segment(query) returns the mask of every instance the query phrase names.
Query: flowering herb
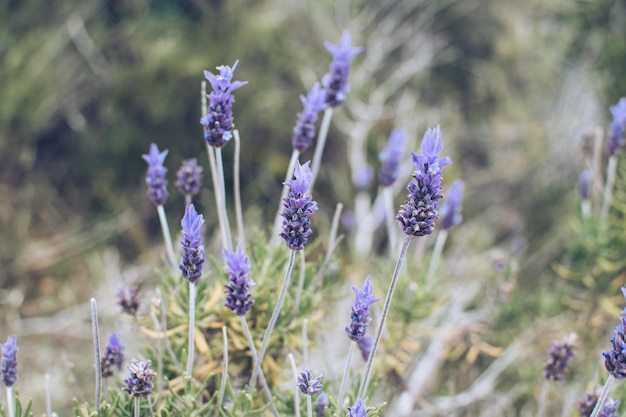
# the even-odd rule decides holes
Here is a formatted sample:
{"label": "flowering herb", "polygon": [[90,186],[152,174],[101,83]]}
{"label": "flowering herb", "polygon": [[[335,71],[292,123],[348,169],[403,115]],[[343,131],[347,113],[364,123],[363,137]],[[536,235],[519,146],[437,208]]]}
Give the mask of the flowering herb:
{"label": "flowering herb", "polygon": [[391,186],[397,179],[399,174],[400,163],[403,155],[403,150],[406,139],[404,129],[395,129],[391,134],[388,145],[379,155],[379,160],[381,161],[382,165],[379,175],[379,182],[382,186],[387,187]]}
{"label": "flowering herb", "polygon": [[128,368],[130,372],[130,377],[125,380],[126,387],[123,389],[134,398],[143,397],[151,394],[154,387],[152,382],[155,376],[155,374],[150,370],[151,361],[144,362],[137,360],[133,360],[131,364]]}
{"label": "flowering herb", "polygon": [[322,382],[323,378],[323,374],[319,374],[317,377],[313,378],[311,370],[301,371],[297,379],[297,385],[300,391],[301,392],[306,395],[311,396],[318,394],[323,389]]}
{"label": "flowering herb", "polygon": [[561,342],[557,342],[553,343],[545,368],[545,378],[551,381],[560,381],[564,378],[564,374],[568,369],[569,362],[573,356],[576,348],[575,341],[576,337],[575,334],[570,334],[566,339]]}
{"label": "flowering herb", "polygon": [[352,407],[348,407],[348,417],[366,417],[367,415],[366,410],[365,403],[362,398],[357,398],[357,400],[354,406]]}
{"label": "flowering herb", "polygon": [[[608,372],[616,379],[626,379],[626,316],[626,308],[620,320],[620,324],[614,329],[614,337],[610,339],[610,341],[614,347],[610,350],[603,352],[603,355],[605,359],[605,366]],[[626,299],[626,288],[622,287],[622,293]]]}
{"label": "flowering herb", "polygon": [[237,315],[242,316],[246,314],[251,308],[253,304],[252,296],[249,292],[250,287],[256,284],[250,277],[250,272],[251,268],[250,261],[238,243],[235,253],[223,248],[222,253],[227,266],[225,271],[229,276],[229,280],[225,287],[226,301],[225,306],[229,308]]}
{"label": "flowering herb", "polygon": [[336,45],[329,42],[325,43],[326,48],[333,56],[333,60],[330,66],[330,72],[325,75],[321,81],[326,93],[325,101],[328,106],[335,107],[344,102],[349,91],[348,78],[351,60],[363,50],[359,47],[351,47],[351,34],[344,30],[340,43]]}
{"label": "flowering herb", "polygon": [[124,285],[121,285],[118,290],[116,295],[118,300],[118,303],[121,307],[123,312],[132,316],[136,316],[140,304],[137,290]]}
{"label": "flowering herb", "polygon": [[204,222],[203,216],[197,213],[193,204],[190,204],[186,209],[181,222],[183,238],[181,242],[183,249],[182,261],[179,267],[185,279],[192,284],[196,284],[199,280],[202,274],[203,265],[205,261],[204,256],[204,248],[201,235],[201,228]]}
{"label": "flowering herb", "polygon": [[124,356],[122,352],[126,346],[120,343],[120,334],[117,333],[110,336],[105,351],[105,353],[101,360],[101,369],[103,377],[109,377],[114,375],[114,367],[121,371]]}
{"label": "flowering herb", "polygon": [[326,407],[328,406],[329,400],[328,394],[326,392],[322,392],[318,397],[315,404],[315,413],[316,417],[324,417]]}
{"label": "flowering herb", "polygon": [[440,210],[441,226],[445,231],[462,222],[461,210],[464,187],[464,183],[460,180],[456,180],[452,185],[446,195],[446,199]]}
{"label": "flowering herb", "polygon": [[200,122],[204,127],[204,137],[210,146],[218,148],[222,147],[232,139],[234,127],[232,108],[234,101],[233,92],[248,83],[247,81],[231,81],[238,62],[237,60],[232,68],[226,65],[217,67],[220,74],[216,75],[208,71],[204,71],[204,75],[211,85],[213,91],[208,95],[209,101],[209,107],[207,113],[203,115]]}
{"label": "flowering herb", "polygon": [[288,195],[283,201],[283,211],[280,215],[284,218],[282,227],[283,231],[280,235],[286,242],[288,247],[293,250],[303,250],[305,245],[308,241],[308,236],[312,233],[309,216],[319,209],[317,204],[309,193],[309,188],[312,181],[312,173],[307,162],[303,165],[297,162],[294,173],[295,179],[285,182],[291,189]]}
{"label": "flowering herb", "polygon": [[325,99],[325,93],[319,83],[315,83],[313,87],[306,97],[300,96],[304,107],[303,111],[297,115],[298,120],[294,130],[294,135],[292,141],[293,148],[301,152],[308,148],[312,143],[315,133],[315,123],[318,117],[318,113],[326,108]]}
{"label": "flowering herb", "polygon": [[611,156],[615,155],[624,145],[624,131],[626,128],[626,98],[622,97],[615,106],[610,109],[613,116],[613,120],[610,125],[606,145],[607,153]]}
{"label": "flowering herb", "polygon": [[434,129],[428,129],[425,134],[421,145],[422,157],[412,153],[412,158],[416,169],[413,174],[413,179],[408,186],[408,199],[401,208],[397,217],[405,234],[417,236],[431,235],[435,228],[435,222],[438,218],[438,200],[442,198],[440,192],[444,189],[441,185],[442,179],[442,169],[451,163],[450,158],[437,156],[443,147],[439,125]]}
{"label": "flowering herb", "polygon": [[177,173],[177,180],[176,185],[181,193],[184,195],[195,195],[200,191],[202,183],[202,174],[203,168],[197,164],[196,158],[192,158],[183,161],[181,166]]}
{"label": "flowering herb", "polygon": [[16,335],[8,336],[6,343],[2,343],[2,360],[1,364],[2,376],[2,381],[6,387],[12,387],[17,380],[17,356],[18,348],[16,342]]}
{"label": "flowering herb", "polygon": [[363,338],[366,333],[368,325],[372,318],[369,317],[370,305],[381,299],[372,295],[373,291],[373,288],[370,275],[368,276],[364,283],[363,288],[352,287],[355,296],[355,300],[352,305],[351,312],[351,323],[345,330],[349,338],[354,341],[358,341]]}
{"label": "flowering herb", "polygon": [[142,157],[148,164],[147,175],[145,180],[148,187],[148,196],[153,203],[158,206],[163,205],[167,199],[169,195],[167,188],[168,181],[165,177],[167,170],[163,164],[169,150],[167,150],[160,152],[156,144],[152,143],[148,154],[141,155]]}

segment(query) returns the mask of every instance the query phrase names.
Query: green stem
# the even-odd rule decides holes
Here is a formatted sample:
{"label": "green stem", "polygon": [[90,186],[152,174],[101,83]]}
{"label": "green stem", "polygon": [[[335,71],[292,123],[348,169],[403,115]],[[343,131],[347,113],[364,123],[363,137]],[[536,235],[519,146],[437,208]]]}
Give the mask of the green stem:
{"label": "green stem", "polygon": [[412,238],[412,235],[408,235],[405,239],[392,277],[383,308],[379,324],[372,347],[360,385],[357,397],[360,398],[364,398],[364,393],[367,386],[369,376],[384,327],[385,321],[388,314],[394,291],[398,281],[400,270],[405,260],[408,248]]}
{"label": "green stem", "polygon": [[222,326],[223,340],[223,363],[222,378],[220,386],[216,408],[213,416],[216,417],[218,414],[222,406],[225,391],[226,387],[226,383],[228,375],[228,364],[229,360],[228,355],[228,342],[226,328],[225,326]]}
{"label": "green stem", "polygon": [[220,192],[220,196],[219,200],[220,208],[219,208],[222,212],[222,217],[224,220],[224,224],[226,239],[224,247],[225,247],[230,251],[232,251],[232,240],[229,221],[228,218],[228,213],[226,209],[225,186],[223,163],[221,148],[216,148],[215,151],[217,172],[218,176],[218,184]]}
{"label": "green stem", "polygon": [[233,132],[235,143],[233,175],[234,185],[234,193],[236,217],[238,236],[238,241],[242,248],[245,247],[245,237],[243,217],[240,186],[240,160],[241,144],[239,132],[236,128]]}
{"label": "green stem", "polygon": [[224,213],[222,210],[222,205],[221,198],[222,194],[219,180],[220,176],[218,172],[216,158],[214,150],[207,142],[206,145],[208,156],[215,199],[219,225],[220,225],[221,238],[223,247],[224,247],[230,250],[231,246],[228,242],[228,233],[226,230],[226,220],[224,217]]}
{"label": "green stem", "polygon": [[96,412],[99,417],[100,413],[100,405],[102,386],[102,377],[99,334],[97,309],[96,302],[95,298],[91,298],[91,307],[92,325],[92,329],[94,345],[95,361],[96,375],[96,379],[95,402]]}
{"label": "green stem", "polygon": [[607,398],[612,384],[615,378],[610,374],[606,382],[594,408],[590,416],[591,417],[598,417],[603,408]]}
{"label": "green stem", "polygon": [[294,401],[295,417],[300,417],[300,401],[298,383],[297,385],[298,375],[297,368],[293,354],[289,353],[288,356],[291,366],[293,375],[294,397]]}
{"label": "green stem", "polygon": [[189,283],[189,329],[188,352],[188,356],[186,374],[187,377],[191,377],[192,373],[195,347],[194,341],[195,335],[195,308],[196,288],[196,284]]}
{"label": "green stem", "polygon": [[320,128],[318,136],[314,154],[311,166],[312,178],[309,190],[312,193],[316,179],[320,169],[321,161],[327,138],[330,124],[332,117],[333,111],[333,107],[327,107],[324,113],[323,119]]}
{"label": "green stem", "polygon": [[168,260],[171,268],[176,268],[177,263],[173,247],[171,235],[170,233],[166,215],[163,205],[158,205],[157,210],[160,222],[165,243]]}
{"label": "green stem", "polygon": [[337,397],[337,407],[342,410],[343,406],[343,398],[345,393],[345,389],[349,375],[349,371],[352,359],[356,344],[355,340],[351,340],[348,356],[341,383],[338,396]]}

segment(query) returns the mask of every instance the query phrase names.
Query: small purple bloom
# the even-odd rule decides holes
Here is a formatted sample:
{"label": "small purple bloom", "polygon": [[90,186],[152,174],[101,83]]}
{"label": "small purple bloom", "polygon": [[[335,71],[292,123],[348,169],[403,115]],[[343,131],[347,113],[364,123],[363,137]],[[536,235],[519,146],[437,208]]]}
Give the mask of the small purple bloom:
{"label": "small purple bloom", "polygon": [[561,342],[554,342],[551,348],[550,353],[545,368],[545,376],[547,380],[554,381],[562,381],[565,373],[568,369],[569,362],[574,355],[576,347],[575,341],[576,339],[576,335],[572,333],[566,339]]}
{"label": "small purple bloom", "polygon": [[3,384],[7,387],[12,387],[17,380],[17,356],[18,348],[16,342],[16,335],[8,336],[6,343],[2,343],[2,359],[1,363],[2,377]]}
{"label": "small purple bloom", "polygon": [[328,406],[329,400],[328,394],[326,392],[322,392],[318,397],[316,401],[315,408],[315,413],[316,417],[324,417],[325,413],[325,408]]}
{"label": "small purple bloom", "polygon": [[372,167],[366,164],[361,167],[362,168],[357,169],[354,175],[353,181],[357,190],[367,190],[372,180],[374,175]]}
{"label": "small purple bloom", "polygon": [[280,235],[286,242],[289,248],[293,250],[303,250],[305,245],[308,241],[308,236],[312,233],[309,216],[319,209],[317,204],[309,193],[309,188],[312,181],[312,173],[309,167],[310,161],[301,166],[298,160],[294,173],[295,179],[285,182],[291,189],[288,195],[283,201],[283,211],[280,215],[284,218],[282,226],[283,231]]}
{"label": "small purple bloom", "polygon": [[306,395],[311,396],[318,394],[322,390],[322,386],[323,374],[319,374],[317,377],[313,378],[311,370],[301,371],[297,379],[297,385],[300,391],[301,392]]}
{"label": "small purple bloom", "polygon": [[104,356],[101,359],[101,371],[103,377],[109,377],[114,375],[114,369],[116,366],[118,370],[121,370],[124,356],[122,352],[126,346],[120,343],[120,333],[110,335]]}
{"label": "small purple bloom", "polygon": [[379,154],[379,158],[382,163],[381,169],[379,173],[379,183],[385,187],[391,186],[397,179],[399,174],[400,163],[403,155],[404,145],[406,141],[404,130],[399,128],[392,131],[387,147]]}
{"label": "small purple bloom", "polygon": [[305,109],[297,115],[298,120],[294,130],[294,135],[292,141],[293,148],[301,152],[308,148],[312,143],[315,133],[315,123],[317,119],[318,113],[326,108],[325,101],[325,93],[318,82],[313,87],[306,97],[301,96],[301,100]]}
{"label": "small purple bloom", "polygon": [[227,266],[225,272],[230,275],[228,283],[225,287],[226,301],[225,306],[229,308],[239,316],[245,315],[251,308],[253,304],[252,296],[249,292],[251,286],[255,285],[254,281],[250,278],[250,273],[251,267],[249,258],[245,254],[242,248],[238,244],[235,252],[231,252],[224,248],[222,253]]}
{"label": "small purple bloom", "polygon": [[335,107],[344,102],[349,91],[348,78],[351,60],[363,50],[359,47],[355,48],[351,47],[351,36],[348,31],[344,31],[340,43],[337,45],[325,42],[326,49],[333,55],[333,60],[330,66],[330,72],[325,75],[321,81],[326,93],[325,101],[328,106]]}
{"label": "small purple bloom", "polygon": [[221,72],[217,75],[205,70],[204,75],[211,85],[213,91],[208,95],[209,101],[209,105],[208,112],[202,116],[200,123],[204,126],[204,137],[210,146],[220,148],[232,139],[234,127],[232,108],[234,101],[233,92],[248,83],[247,81],[232,81],[233,73],[237,66],[238,62],[237,60],[232,68],[228,66],[220,66],[216,68]]}
{"label": "small purple bloom", "polygon": [[599,398],[601,392],[601,388],[597,388],[596,390],[586,393],[584,397],[578,402],[578,412],[581,417],[589,417],[592,413]]}
{"label": "small purple bloom", "polygon": [[155,376],[155,374],[150,370],[151,361],[144,362],[137,360],[133,360],[131,364],[128,368],[130,372],[130,377],[125,380],[127,386],[123,389],[134,398],[147,396],[147,395],[151,394],[154,386],[152,382]]}
{"label": "small purple bloom", "polygon": [[423,155],[419,156],[412,152],[412,158],[416,169],[413,174],[413,179],[409,184],[407,188],[409,192],[407,201],[402,205],[397,218],[405,234],[416,236],[431,235],[435,228],[435,222],[438,218],[439,199],[443,197],[440,193],[443,189],[441,185],[442,179],[442,169],[451,163],[450,158],[437,156],[443,147],[439,125],[434,129],[428,129],[424,136],[421,147]]}
{"label": "small purple bloom", "polygon": [[359,341],[366,333],[368,325],[371,320],[369,316],[370,305],[381,299],[373,296],[373,288],[370,275],[365,280],[363,288],[352,287],[355,296],[355,300],[352,305],[351,312],[351,323],[345,330],[349,338],[354,341]]}
{"label": "small purple bloom", "polygon": [[[603,355],[605,359],[605,366],[608,372],[616,379],[626,379],[626,317],[622,316],[620,319],[620,324],[615,328],[614,332],[615,336],[609,340],[613,346],[611,350],[603,352]],[[622,288],[622,292],[626,298],[626,288]],[[626,310],[622,313],[626,315]]]}
{"label": "small purple bloom", "polygon": [[357,398],[357,400],[354,406],[352,407],[347,407],[348,411],[348,417],[367,417],[365,402],[361,398]]}
{"label": "small purple bloom", "polygon": [[624,131],[626,128],[626,98],[622,97],[615,106],[610,109],[613,116],[613,120],[610,125],[606,145],[607,153],[611,156],[615,155],[624,145]]}
{"label": "small purple bloom", "polygon": [[184,195],[196,195],[200,190],[202,183],[202,174],[203,168],[197,164],[196,158],[192,158],[183,161],[181,166],[177,173],[177,180],[176,185],[181,193]]}
{"label": "small purple bloom", "polygon": [[448,230],[462,221],[461,209],[462,205],[462,200],[464,188],[464,183],[460,180],[456,180],[452,185],[446,196],[446,201],[442,206],[440,212],[441,222],[441,226],[444,230]]}
{"label": "small purple bloom", "polygon": [[591,176],[590,172],[588,170],[584,170],[580,175],[579,184],[579,192],[580,196],[583,201],[588,200],[590,196]]}
{"label": "small purple bloom", "polygon": [[139,308],[140,303],[139,300],[138,291],[124,285],[120,285],[116,295],[118,299],[118,303],[121,307],[123,312],[130,315],[135,316]]}
{"label": "small purple bloom", "polygon": [[361,355],[364,361],[368,360],[372,349],[373,341],[372,337],[367,333],[362,337],[362,338],[357,341],[357,345],[361,353]]}
{"label": "small purple bloom", "polygon": [[603,406],[602,410],[599,414],[598,417],[618,417],[617,410],[620,404],[620,400],[614,400],[609,398],[605,402]]}
{"label": "small purple bloom", "polygon": [[182,261],[179,267],[182,272],[184,278],[192,284],[196,284],[199,280],[202,274],[202,268],[205,261],[204,256],[204,248],[201,235],[201,228],[204,222],[203,216],[197,213],[193,204],[190,204],[186,209],[181,222],[183,238],[181,242],[183,249]]}
{"label": "small purple bloom", "polygon": [[167,150],[160,152],[156,144],[152,143],[148,154],[141,155],[142,157],[148,164],[146,183],[148,187],[148,196],[153,203],[158,206],[164,204],[169,195],[167,189],[168,180],[165,177],[167,170],[163,165],[165,159],[169,151]]}

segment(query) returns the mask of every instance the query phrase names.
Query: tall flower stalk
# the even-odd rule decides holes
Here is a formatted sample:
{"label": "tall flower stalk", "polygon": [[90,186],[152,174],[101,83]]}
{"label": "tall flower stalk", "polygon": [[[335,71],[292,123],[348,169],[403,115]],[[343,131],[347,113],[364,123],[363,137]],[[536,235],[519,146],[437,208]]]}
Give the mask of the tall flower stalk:
{"label": "tall flower stalk", "polygon": [[99,329],[97,307],[95,297],[90,300],[92,324],[92,332],[94,345],[95,367],[96,372],[95,389],[95,403],[97,415],[100,415],[100,403],[102,388],[102,372],[101,363],[100,344]]}
{"label": "tall flower stalk", "polygon": [[270,338],[284,302],[293,269],[296,253],[303,250],[308,241],[308,237],[312,232],[309,218],[318,208],[317,204],[312,198],[310,191],[312,176],[308,161],[303,165],[297,162],[294,173],[295,179],[286,182],[291,189],[288,196],[283,201],[283,226],[281,236],[285,241],[291,252],[287,268],[280,293],[275,307],[265,332],[259,353],[258,360],[251,377],[249,390],[253,388],[261,368],[262,362],[268,346]]}
{"label": "tall flower stalk", "polygon": [[421,145],[422,155],[411,154],[416,169],[413,174],[413,178],[407,188],[409,192],[407,201],[402,206],[396,218],[406,236],[401,249],[385,300],[379,324],[359,388],[358,397],[363,398],[373,363],[398,279],[400,270],[404,262],[411,239],[415,236],[426,236],[432,234],[435,229],[435,222],[438,218],[439,200],[443,197],[440,193],[443,189],[442,184],[442,169],[452,162],[448,157],[439,157],[443,145],[439,125],[434,129],[427,129]]}
{"label": "tall flower stalk", "polygon": [[16,342],[16,335],[8,336],[6,343],[2,343],[2,359],[1,363],[2,377],[2,381],[6,388],[7,396],[8,417],[15,417],[15,400],[13,390],[13,386],[17,380],[17,356],[18,348]]}
{"label": "tall flower stalk", "polygon": [[195,302],[197,285],[202,275],[203,265],[205,261],[204,256],[204,248],[201,235],[201,228],[204,222],[203,216],[197,213],[193,204],[186,207],[185,214],[181,220],[183,238],[181,243],[183,250],[182,260],[179,268],[182,272],[183,278],[189,282],[189,325],[188,358],[186,372],[187,377],[191,377],[192,373],[194,354],[195,324]]}
{"label": "tall flower stalk", "polygon": [[192,158],[183,161],[177,173],[177,178],[176,185],[180,192],[185,197],[185,206],[191,205],[193,196],[199,193],[202,185],[202,174],[203,168],[197,164],[197,158]]}
{"label": "tall flower stalk", "polygon": [[542,391],[538,410],[537,417],[541,417],[544,415],[547,401],[547,397],[550,385],[550,382],[559,381],[563,380],[565,374],[569,368],[569,363],[574,355],[576,347],[575,341],[577,336],[573,333],[566,337],[562,342],[553,342],[545,367],[545,380],[542,387]]}
{"label": "tall flower stalk", "polygon": [[134,359],[128,367],[130,375],[125,381],[126,386],[124,389],[134,400],[134,417],[140,417],[140,399],[150,395],[154,388],[153,380],[155,375],[150,368],[151,364],[151,361],[144,362]]}
{"label": "tall flower stalk", "polygon": [[397,243],[397,230],[394,226],[393,221],[393,192],[391,188],[399,176],[400,169],[400,165],[403,155],[404,146],[406,141],[406,136],[403,129],[397,128],[392,131],[387,147],[379,154],[379,159],[382,164],[379,174],[379,183],[382,188],[384,202],[386,226],[389,243],[389,250],[391,254],[395,254]]}
{"label": "tall flower stalk", "polygon": [[317,377],[313,377],[311,370],[307,370],[300,372],[297,378],[297,385],[300,392],[306,396],[307,402],[307,417],[312,417],[313,415],[312,396],[316,395],[321,392],[323,388],[322,383],[323,378],[323,374],[319,374]]}
{"label": "tall flower stalk", "polygon": [[142,158],[147,162],[148,166],[146,178],[146,183],[148,187],[148,195],[150,199],[156,206],[161,226],[167,253],[168,261],[171,267],[175,267],[176,263],[171,236],[164,207],[164,204],[169,195],[167,188],[168,181],[165,176],[167,171],[163,164],[169,150],[160,152],[157,145],[152,143],[148,154],[142,155]]}
{"label": "tall flower stalk", "polygon": [[609,211],[612,201],[613,190],[615,183],[617,168],[617,161],[619,150],[624,146],[626,125],[626,97],[622,97],[615,106],[610,109],[613,116],[613,121],[611,122],[607,136],[606,149],[609,156],[607,170],[607,175],[604,192],[602,205],[600,215],[600,222],[602,229],[605,229]]}

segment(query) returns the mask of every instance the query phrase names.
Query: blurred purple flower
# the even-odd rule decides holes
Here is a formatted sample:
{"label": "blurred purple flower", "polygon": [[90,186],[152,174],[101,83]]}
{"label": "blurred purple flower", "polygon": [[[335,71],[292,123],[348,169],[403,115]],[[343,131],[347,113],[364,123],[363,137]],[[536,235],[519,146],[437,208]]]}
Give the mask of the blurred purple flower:
{"label": "blurred purple flower", "polygon": [[367,333],[364,336],[357,341],[357,345],[361,353],[363,360],[367,362],[368,359],[372,349],[373,340],[371,336]]}
{"label": "blurred purple flower", "polygon": [[545,367],[545,376],[547,380],[554,381],[560,381],[564,378],[564,374],[568,369],[569,362],[574,355],[576,347],[575,341],[577,336],[573,333],[564,340],[560,342],[553,342]]}
{"label": "blurred purple flower", "polygon": [[445,231],[462,222],[461,210],[464,187],[464,183],[460,180],[456,180],[452,185],[446,195],[446,199],[440,210],[441,226]]}
{"label": "blurred purple flower", "polygon": [[216,68],[221,72],[217,75],[205,70],[204,75],[211,85],[212,91],[209,95],[209,105],[208,112],[202,116],[200,123],[204,126],[204,137],[210,146],[219,148],[223,146],[232,139],[232,134],[234,127],[232,108],[234,101],[233,92],[248,83],[247,81],[232,81],[233,73],[237,66],[238,62],[236,61],[232,68],[229,66],[220,66]]}
{"label": "blurred purple flower", "polygon": [[428,129],[425,134],[421,146],[423,156],[412,153],[413,162],[416,168],[413,174],[413,179],[408,186],[408,199],[401,208],[397,217],[405,234],[417,236],[431,235],[435,228],[435,222],[438,218],[438,200],[442,198],[441,191],[442,169],[451,163],[450,158],[437,156],[443,147],[439,125],[434,129]]}
{"label": "blurred purple flower", "polygon": [[606,145],[607,153],[611,156],[615,155],[624,145],[624,130],[626,127],[626,98],[622,97],[615,106],[610,109],[613,116],[613,120],[610,125]]}
{"label": "blurred purple flower", "polygon": [[[616,379],[626,379],[626,317],[622,316],[620,319],[620,324],[615,328],[614,332],[615,336],[609,340],[611,341],[613,347],[611,350],[603,352],[603,355],[605,359],[605,366],[608,372]],[[626,288],[622,287],[622,293],[626,298]],[[625,310],[622,314],[626,314]]]}
{"label": "blurred purple flower", "polygon": [[373,288],[370,275],[365,280],[363,288],[351,287],[355,295],[355,300],[352,305],[351,312],[351,323],[345,330],[349,338],[354,341],[359,341],[366,333],[368,324],[372,319],[369,317],[370,305],[381,299],[373,296]]}
{"label": "blurred purple flower", "polygon": [[152,143],[148,154],[141,155],[142,157],[148,164],[146,183],[148,187],[148,196],[153,203],[158,206],[164,204],[169,195],[167,189],[168,180],[165,177],[167,170],[163,165],[165,159],[169,151],[167,150],[160,152],[156,144]]}
{"label": "blurred purple flower", "polygon": [[201,228],[204,222],[203,216],[197,213],[193,204],[190,204],[186,209],[181,222],[183,238],[181,242],[183,249],[182,261],[179,267],[182,273],[184,278],[192,284],[196,284],[199,280],[202,274],[202,268],[205,261],[204,256],[204,248],[201,235]]}
{"label": "blurred purple flower", "polygon": [[135,316],[139,308],[139,304],[140,304],[137,290],[126,286],[127,285],[120,285],[116,295],[118,300],[118,303],[121,307],[123,312],[130,315]]}
{"label": "blurred purple flower", "polygon": [[306,97],[300,96],[304,107],[303,111],[297,115],[298,120],[294,130],[294,135],[292,141],[293,148],[301,152],[308,148],[312,144],[315,134],[315,123],[317,119],[318,113],[326,108],[325,101],[325,93],[318,82],[315,84]]}
{"label": "blurred purple flower", "polygon": [[16,342],[16,335],[12,335],[7,338],[7,342],[2,344],[2,359],[1,363],[2,377],[3,384],[7,387],[12,387],[17,380],[17,356],[18,348]]}
{"label": "blurred purple flower", "polygon": [[181,193],[184,195],[195,195],[200,191],[202,183],[202,174],[203,168],[197,164],[196,158],[192,158],[183,161],[181,166],[177,173],[177,180],[176,185]]}
{"label": "blurred purple flower", "polygon": [[125,380],[127,386],[123,389],[134,398],[147,396],[147,395],[151,394],[154,386],[152,381],[156,375],[150,370],[151,361],[144,362],[137,360],[133,360],[131,364],[128,368],[130,372],[130,377]]}
{"label": "blurred purple flower", "polygon": [[291,189],[288,195],[283,201],[283,211],[280,215],[284,218],[282,226],[283,231],[280,235],[286,242],[288,247],[293,250],[303,250],[305,245],[308,241],[308,237],[311,233],[310,222],[309,216],[319,209],[317,204],[309,193],[309,188],[312,181],[312,173],[309,167],[310,161],[301,166],[298,160],[294,172],[295,179],[285,182]]}
{"label": "blurred purple flower", "polygon": [[358,190],[366,190],[369,186],[372,180],[374,175],[372,167],[368,165],[364,165],[356,171],[353,180],[355,185]]}
{"label": "blurred purple flower", "polygon": [[588,200],[590,196],[591,175],[588,170],[584,170],[580,175],[579,184],[579,193],[582,200]]}
{"label": "blurred purple flower", "polygon": [[225,271],[229,276],[229,280],[225,287],[226,301],[225,306],[229,308],[237,315],[242,316],[246,314],[251,308],[253,304],[252,296],[249,292],[250,287],[256,284],[250,277],[250,272],[251,268],[250,261],[239,244],[238,244],[235,252],[231,252],[224,248],[222,254],[227,266]]}
{"label": "blurred purple flower", "polygon": [[313,378],[311,370],[301,371],[297,379],[297,385],[301,393],[306,395],[311,396],[318,394],[323,389],[322,382],[323,378],[323,374],[319,374],[317,377]]}
{"label": "blurred purple flower", "polygon": [[118,332],[115,334],[110,335],[107,346],[106,346],[104,355],[101,359],[101,371],[103,377],[109,377],[114,375],[114,369],[116,366],[118,370],[121,370],[124,356],[122,352],[126,346],[122,344],[121,345],[119,340],[121,336]]}
{"label": "blurred purple flower", "polygon": [[618,417],[617,410],[620,404],[620,400],[614,400],[609,398],[605,402],[603,406],[602,410],[598,415],[598,417]]}
{"label": "blurred purple flower", "polygon": [[351,36],[348,31],[344,31],[340,43],[335,45],[325,41],[326,48],[333,56],[333,60],[330,66],[330,72],[323,77],[322,82],[326,95],[325,101],[328,106],[335,107],[344,102],[349,91],[348,78],[351,60],[363,50],[359,47],[355,48],[351,47]]}
{"label": "blurred purple flower", "polygon": [[348,417],[367,417],[366,408],[364,400],[360,398],[356,398],[358,399],[353,407],[348,407]]}
{"label": "blurred purple flower", "polygon": [[403,129],[398,128],[392,131],[387,147],[379,154],[379,158],[382,163],[381,169],[379,173],[379,182],[382,186],[387,187],[391,186],[398,178],[400,165],[403,155],[404,147],[406,140],[406,136]]}
{"label": "blurred purple flower", "polygon": [[325,408],[328,406],[329,400],[328,394],[326,392],[322,392],[318,397],[316,401],[315,408],[315,413],[316,417],[324,417],[325,413]]}

